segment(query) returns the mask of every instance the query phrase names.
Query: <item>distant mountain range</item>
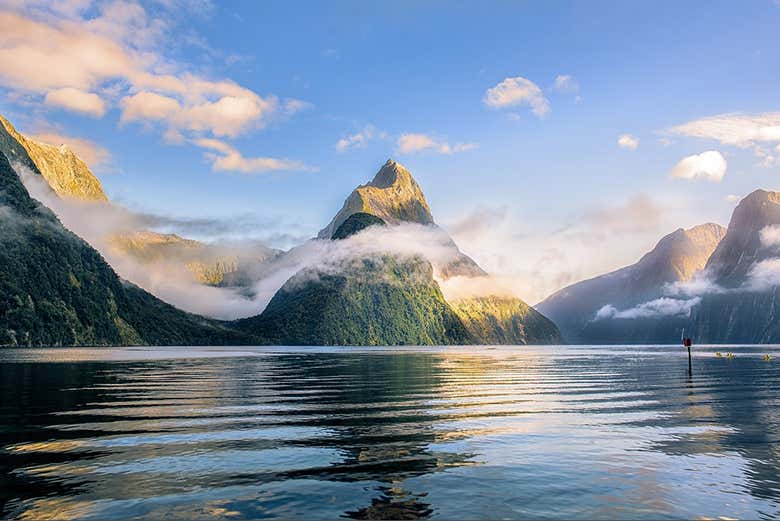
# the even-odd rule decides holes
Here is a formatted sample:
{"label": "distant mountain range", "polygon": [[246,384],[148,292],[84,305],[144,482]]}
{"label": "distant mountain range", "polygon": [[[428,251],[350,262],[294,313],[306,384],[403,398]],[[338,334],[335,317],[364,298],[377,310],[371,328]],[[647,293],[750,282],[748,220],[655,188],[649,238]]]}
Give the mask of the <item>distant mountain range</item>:
{"label": "distant mountain range", "polygon": [[465,282],[474,287],[490,287],[488,274],[459,248],[434,219],[421,187],[405,167],[389,159],[369,183],[356,187],[317,238],[285,252],[261,247],[224,247],[145,229],[123,231],[106,238],[107,251],[127,256],[144,267],[170,263],[186,269],[198,285],[231,288],[252,297],[259,277],[280,278],[274,295],[260,314],[231,322],[214,320],[178,310],[129,282],[121,280],[98,252],[63,226],[54,214],[29,195],[16,170],[23,168],[45,180],[46,189],[60,198],[102,205],[110,204],[98,179],[69,147],[40,143],[19,133],[5,118],[0,120],[0,345],[270,344],[309,345],[550,344],[561,342],[595,344],[677,343],[683,333],[702,343],[780,343],[780,309],[776,292],[780,283],[780,193],[756,190],[738,204],[727,229],[712,222],[670,233],[633,265],[563,288],[533,307],[516,297],[504,294],[452,292],[449,287]]}
{"label": "distant mountain range", "polygon": [[574,343],[607,344],[673,343],[679,341],[683,332],[700,343],[780,343],[780,300],[777,295],[780,284],[780,193],[756,190],[741,200],[735,209],[727,229],[715,224],[700,225],[687,230],[678,230],[663,238],[655,248],[634,265],[561,289],[538,304],[537,308],[548,316],[560,327],[566,341]]}
{"label": "distant mountain range", "polygon": [[[725,228],[717,224],[707,223],[687,229],[679,229],[662,238],[652,250],[646,254],[636,263],[607,274],[573,284],[554,293],[535,307],[552,319],[558,326],[567,342],[581,344],[642,343],[668,343],[679,337],[682,328],[686,322],[685,317],[661,315],[655,316],[645,316],[637,312],[634,317],[627,311],[643,304],[664,297],[664,290],[667,285],[691,280],[693,276],[705,267],[708,259],[725,234]],[[621,316],[597,318],[597,313],[607,306],[623,312]]]}

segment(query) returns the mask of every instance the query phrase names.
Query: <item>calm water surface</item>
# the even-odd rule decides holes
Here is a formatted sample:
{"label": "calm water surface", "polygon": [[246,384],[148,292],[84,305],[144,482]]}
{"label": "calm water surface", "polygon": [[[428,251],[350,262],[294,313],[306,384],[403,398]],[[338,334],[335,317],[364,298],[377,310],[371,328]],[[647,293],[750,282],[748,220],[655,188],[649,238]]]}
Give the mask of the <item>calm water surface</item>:
{"label": "calm water surface", "polygon": [[735,359],[716,358],[713,348],[697,347],[692,378],[687,377],[687,360],[679,347],[559,347],[371,349],[198,348],[87,350],[0,350],[0,507],[7,518],[77,517],[91,519],[262,518],[492,518],[779,518],[780,510],[780,347],[719,347],[736,355]]}

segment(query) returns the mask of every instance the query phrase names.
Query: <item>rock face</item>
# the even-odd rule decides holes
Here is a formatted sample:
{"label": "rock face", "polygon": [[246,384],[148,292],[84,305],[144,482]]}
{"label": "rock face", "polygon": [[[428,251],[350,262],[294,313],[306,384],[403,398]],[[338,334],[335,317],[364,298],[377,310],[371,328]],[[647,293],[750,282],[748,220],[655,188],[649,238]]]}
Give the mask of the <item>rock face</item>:
{"label": "rock face", "polygon": [[563,288],[538,304],[537,308],[557,324],[567,342],[590,344],[619,343],[667,343],[679,336],[675,331],[683,326],[672,319],[664,318],[658,324],[656,320],[627,319],[615,318],[595,320],[597,311],[607,305],[624,310],[661,297],[666,284],[688,281],[696,273],[704,268],[709,257],[724,237],[725,228],[716,224],[708,223],[685,230],[681,228],[662,238],[653,249],[634,264],[610,273]]}
{"label": "rock face", "polygon": [[[63,227],[51,211],[30,197],[4,153],[0,153],[0,346],[77,346],[100,345],[193,345],[255,343],[254,337],[229,329],[225,324],[182,312],[163,302],[137,287],[123,282],[97,252],[84,241]],[[23,164],[33,164],[18,142],[11,155]]]}
{"label": "rock face", "polygon": [[[693,309],[691,319],[695,327],[694,334],[697,341],[711,343],[780,343],[780,290],[778,286],[780,266],[780,251],[776,241],[762,241],[762,231],[780,225],[780,192],[757,190],[744,198],[734,210],[725,236],[707,262],[706,271],[708,280],[722,291],[718,293],[703,295],[701,304]],[[755,276],[763,272],[765,277]]]}
{"label": "rock face", "polygon": [[350,215],[361,212],[370,214],[380,218],[389,224],[396,224],[400,222],[413,222],[421,224],[434,224],[430,209],[421,189],[408,170],[398,163],[390,159],[383,166],[370,183],[357,187],[347,198],[342,208],[325,228],[319,232],[318,238],[331,238],[333,234]]}
{"label": "rock face", "polygon": [[371,214],[362,212],[358,212],[349,216],[336,230],[332,235],[332,239],[337,240],[345,239],[371,226],[385,226],[386,224],[384,220]]}
{"label": "rock face", "polygon": [[[452,253],[447,261],[435,266],[421,258],[399,258],[388,252],[380,257],[356,257],[338,273],[303,270],[286,282],[260,316],[240,321],[239,327],[253,334],[269,338],[272,343],[385,345],[404,344],[492,344],[561,343],[561,337],[554,324],[518,298],[485,297],[460,300],[454,303],[446,301],[437,281],[453,277],[483,277],[487,275],[472,259],[460,252],[453,241],[437,227],[437,233],[445,235],[442,248]],[[327,227],[320,232],[320,238],[345,239],[370,226],[381,225],[391,226],[407,222],[435,227],[432,215],[421,189],[406,168],[390,159],[369,184],[358,187],[347,199],[343,207]]]}
{"label": "rock face", "polygon": [[[85,162],[72,152],[68,146],[63,144],[56,146],[35,141],[19,133],[4,117],[0,116],[0,131],[19,143],[24,149],[27,155],[50,186],[59,196],[88,201],[107,202],[107,198],[100,182],[91,172]],[[8,159],[13,162],[14,157]]]}

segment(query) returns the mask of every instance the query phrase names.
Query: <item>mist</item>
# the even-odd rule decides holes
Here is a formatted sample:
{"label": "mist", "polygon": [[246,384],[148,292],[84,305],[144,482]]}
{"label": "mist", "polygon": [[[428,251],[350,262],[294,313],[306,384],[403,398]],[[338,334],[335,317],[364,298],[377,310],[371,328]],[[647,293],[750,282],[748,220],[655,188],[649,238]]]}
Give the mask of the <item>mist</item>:
{"label": "mist", "polygon": [[[159,298],[183,310],[215,318],[229,320],[257,315],[263,311],[274,294],[295,275],[298,283],[308,277],[342,273],[360,259],[372,258],[379,259],[390,252],[398,259],[424,258],[432,264],[434,278],[440,285],[447,300],[488,295],[517,296],[511,278],[491,277],[454,277],[447,280],[442,274],[444,267],[460,258],[461,253],[446,232],[437,227],[411,223],[371,227],[343,240],[327,240],[311,239],[284,252],[277,252],[262,260],[253,261],[253,255],[258,258],[270,250],[255,241],[233,241],[226,243],[208,242],[210,258],[221,254],[243,256],[246,266],[242,273],[247,280],[243,287],[213,287],[198,282],[179,256],[171,255],[142,261],[116,247],[111,238],[171,224],[166,219],[135,212],[117,204],[88,202],[61,198],[54,193],[42,177],[17,164],[15,169],[30,195],[51,209],[65,226],[99,251],[120,277],[143,288]],[[193,227],[207,227],[206,220],[192,219]]]}

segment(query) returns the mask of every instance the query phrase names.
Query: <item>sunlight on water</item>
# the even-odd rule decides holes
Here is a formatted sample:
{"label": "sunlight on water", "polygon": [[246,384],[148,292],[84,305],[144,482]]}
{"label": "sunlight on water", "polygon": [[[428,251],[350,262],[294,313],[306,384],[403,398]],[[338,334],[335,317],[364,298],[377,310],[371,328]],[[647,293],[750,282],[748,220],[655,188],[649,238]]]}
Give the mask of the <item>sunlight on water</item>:
{"label": "sunlight on water", "polygon": [[653,518],[777,518],[780,514],[780,350],[765,346],[718,346],[717,351],[735,353],[734,359],[715,356],[715,347],[697,347],[692,378],[687,375],[687,358],[678,347],[569,347],[361,349],[357,348],[219,348],[8,350],[1,352],[0,497],[4,516],[20,518],[328,518]]}

